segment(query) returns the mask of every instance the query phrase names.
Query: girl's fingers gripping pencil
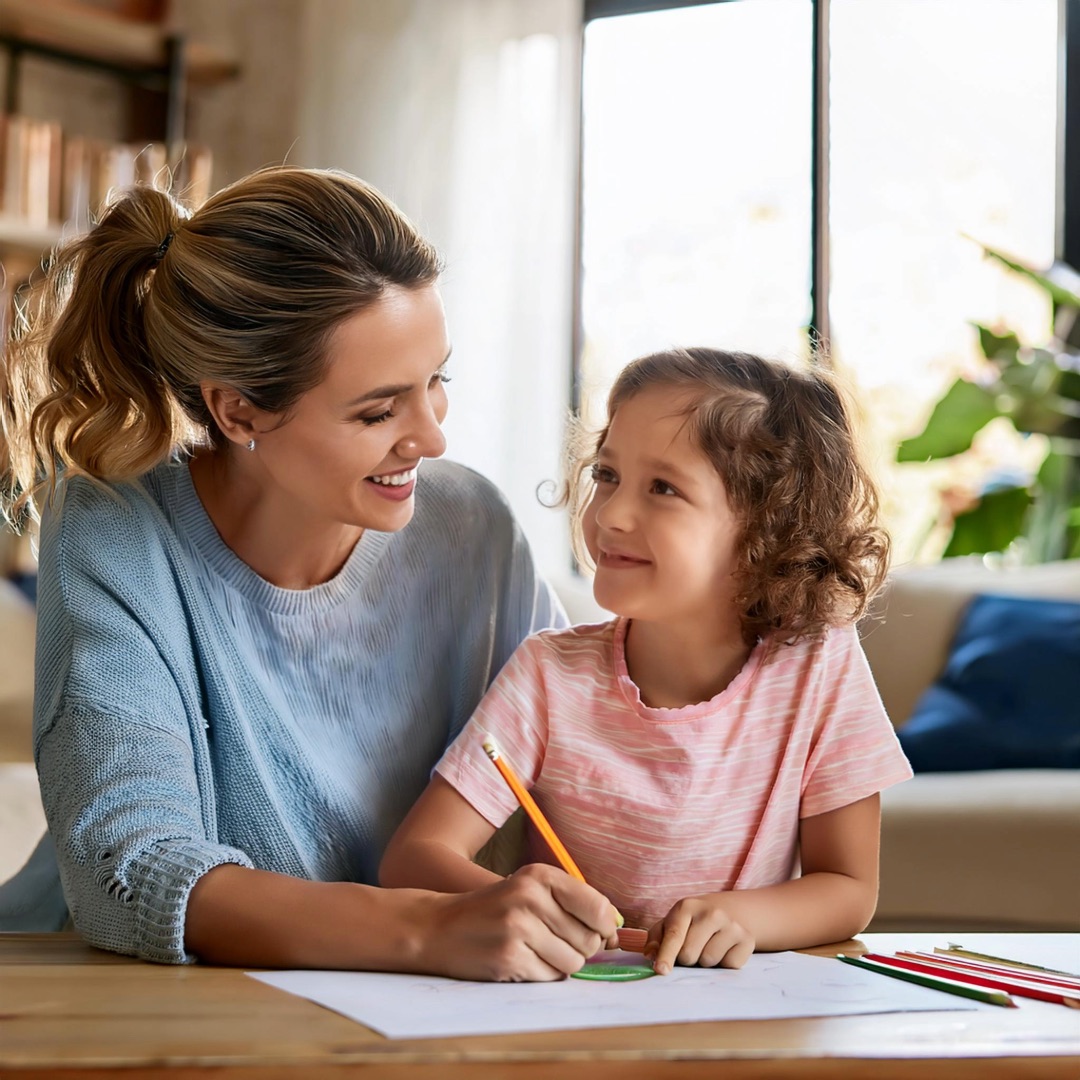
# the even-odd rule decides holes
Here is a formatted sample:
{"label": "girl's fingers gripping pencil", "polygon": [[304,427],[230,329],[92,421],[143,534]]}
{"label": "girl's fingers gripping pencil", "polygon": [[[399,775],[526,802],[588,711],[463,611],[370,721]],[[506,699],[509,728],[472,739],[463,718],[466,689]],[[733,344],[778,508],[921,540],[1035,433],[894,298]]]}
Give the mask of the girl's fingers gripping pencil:
{"label": "girl's fingers gripping pencil", "polygon": [[[586,884],[585,878],[554,831],[531,795],[525,788],[511,767],[502,755],[491,734],[485,736],[482,746],[485,752],[495,765],[514,795],[565,871],[578,880]],[[624,924],[623,916],[615,909],[617,927],[622,928]]]}

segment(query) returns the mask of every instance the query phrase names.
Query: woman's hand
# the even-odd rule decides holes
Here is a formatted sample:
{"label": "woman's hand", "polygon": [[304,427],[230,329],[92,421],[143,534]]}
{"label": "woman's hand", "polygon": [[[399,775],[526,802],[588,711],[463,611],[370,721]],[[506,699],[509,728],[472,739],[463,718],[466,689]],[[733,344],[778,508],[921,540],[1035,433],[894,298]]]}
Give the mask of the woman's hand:
{"label": "woman's hand", "polygon": [[412,965],[412,969],[466,979],[502,981],[554,981],[579,970],[586,960],[616,935],[614,908],[604,896],[553,866],[532,863],[497,883],[466,894],[429,894],[433,906]]}
{"label": "woman's hand", "polygon": [[662,975],[669,973],[676,962],[684,966],[740,968],[754,951],[755,941],[752,935],[723,909],[723,894],[709,894],[679,900],[664,918],[651,927],[644,950],[645,957],[653,960],[655,972]]}

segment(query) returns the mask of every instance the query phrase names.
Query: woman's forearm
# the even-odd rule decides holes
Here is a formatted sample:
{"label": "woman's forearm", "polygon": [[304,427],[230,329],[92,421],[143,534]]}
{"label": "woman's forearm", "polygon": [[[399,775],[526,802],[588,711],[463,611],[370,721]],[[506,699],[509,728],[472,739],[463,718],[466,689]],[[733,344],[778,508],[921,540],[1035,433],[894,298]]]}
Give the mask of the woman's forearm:
{"label": "woman's forearm", "polygon": [[226,863],[208,872],[196,884],[189,899],[185,924],[185,947],[203,962],[234,966],[368,969],[390,971],[411,969],[422,946],[424,931],[435,915],[436,895],[413,890],[392,891],[343,882],[315,882]]}
{"label": "woman's forearm", "polygon": [[750,890],[736,890],[717,896],[725,912],[753,936],[757,951],[777,951],[804,948],[831,942],[846,940],[864,930],[873,915],[877,900],[876,885],[847,875],[829,872],[817,872],[773,886]]}
{"label": "woman's forearm", "polygon": [[494,876],[496,883],[469,893],[447,894],[410,889],[384,889],[348,883],[312,882],[226,864],[204,874],[191,893],[186,916],[185,947],[203,961],[230,966],[328,968],[428,973],[467,979],[518,981],[551,980],[575,971],[616,932],[611,907],[603,896],[552,866],[530,866],[505,879]]}

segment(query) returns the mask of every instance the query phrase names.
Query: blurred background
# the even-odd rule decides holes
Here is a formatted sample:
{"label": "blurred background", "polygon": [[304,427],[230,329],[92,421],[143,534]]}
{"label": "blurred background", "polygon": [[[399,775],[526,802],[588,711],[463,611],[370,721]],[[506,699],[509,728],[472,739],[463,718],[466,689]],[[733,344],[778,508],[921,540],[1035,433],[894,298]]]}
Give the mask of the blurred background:
{"label": "blurred background", "polygon": [[[1080,106],[1069,112],[1068,72],[1080,26],[1075,0],[724,0],[708,3],[583,0],[0,0],[0,69],[6,94],[0,156],[0,249],[8,306],[58,238],[87,225],[108,188],[171,171],[175,188],[192,203],[253,169],[276,162],[348,169],[382,188],[440,246],[448,262],[444,285],[454,347],[447,453],[488,475],[506,491],[547,574],[569,578],[572,565],[563,514],[544,507],[537,490],[560,475],[560,445],[571,408],[598,422],[612,375],[636,354],[673,345],[711,345],[801,358],[818,342],[858,395],[869,459],[882,485],[900,563],[987,550],[1019,560],[1073,554],[1076,469],[1051,493],[1046,462],[1054,446],[1074,465],[1076,404],[1062,378],[1077,374],[1062,317],[1075,297],[1069,269],[1080,194],[1066,172],[1080,148]],[[1030,539],[1034,512],[1057,498],[1054,544],[1040,547]],[[8,548],[6,572],[32,575],[32,561]]]}

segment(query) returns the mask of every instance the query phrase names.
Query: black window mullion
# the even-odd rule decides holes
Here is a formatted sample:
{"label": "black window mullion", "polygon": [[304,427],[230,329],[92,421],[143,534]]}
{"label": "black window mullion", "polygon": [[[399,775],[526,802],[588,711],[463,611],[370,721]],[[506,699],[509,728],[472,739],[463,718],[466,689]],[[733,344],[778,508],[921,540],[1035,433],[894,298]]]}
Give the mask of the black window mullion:
{"label": "black window mullion", "polygon": [[811,313],[809,331],[811,343],[827,356],[831,331],[829,316],[830,271],[829,196],[830,115],[829,110],[830,0],[812,0],[813,14],[812,46],[813,50],[811,73],[812,85],[811,197],[812,201],[811,224]]}
{"label": "black window mullion", "polygon": [[1061,63],[1059,69],[1059,180],[1057,204],[1056,257],[1074,268],[1080,268],[1080,0],[1061,0]]}

